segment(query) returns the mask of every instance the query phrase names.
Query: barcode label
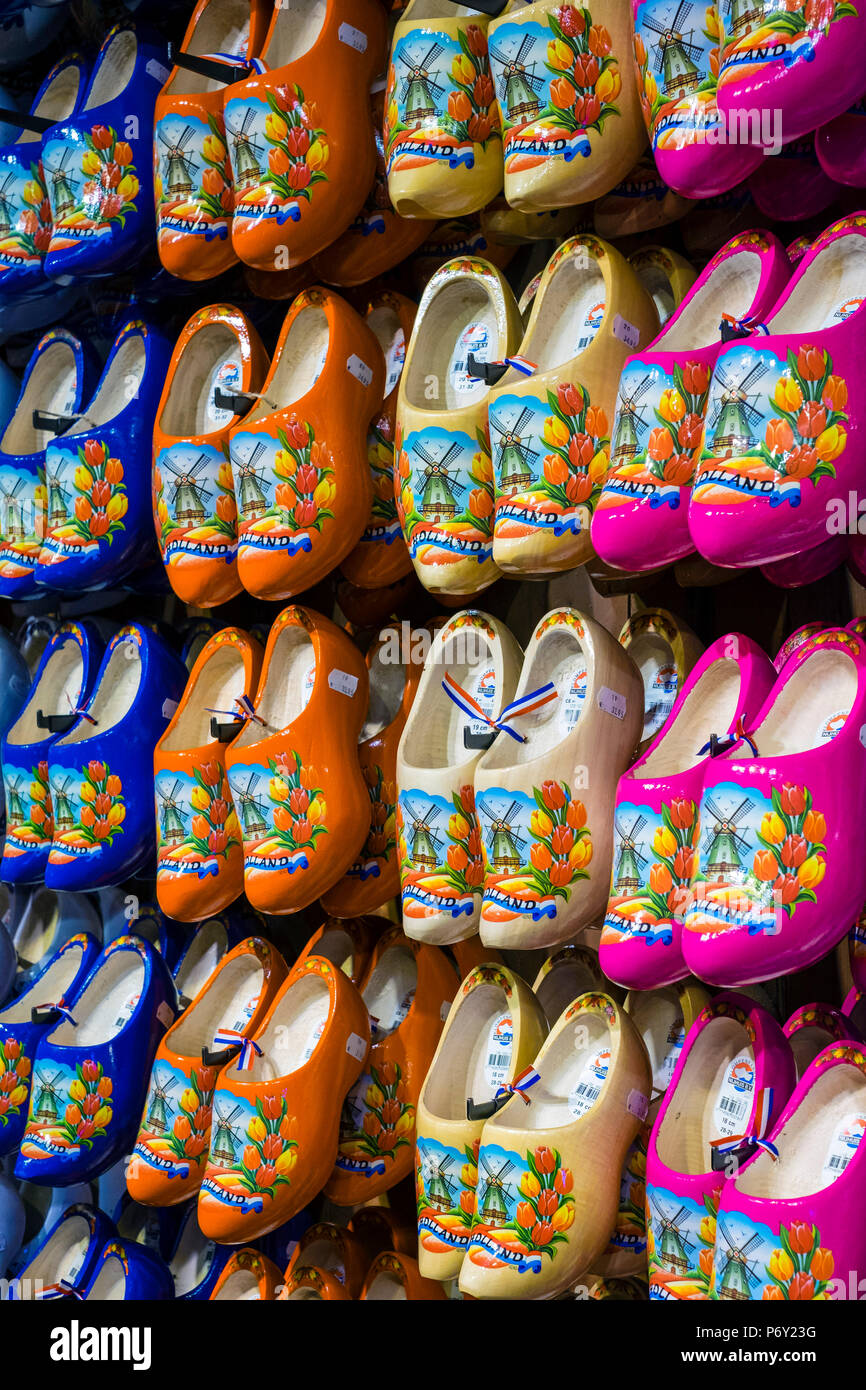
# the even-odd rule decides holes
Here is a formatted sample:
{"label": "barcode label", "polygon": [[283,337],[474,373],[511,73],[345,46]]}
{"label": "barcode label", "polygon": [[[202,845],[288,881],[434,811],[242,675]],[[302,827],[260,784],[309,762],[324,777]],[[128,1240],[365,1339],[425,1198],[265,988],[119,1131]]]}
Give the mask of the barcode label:
{"label": "barcode label", "polygon": [[599,1096],[601,1088],[597,1086],[593,1086],[583,1083],[576,1088],[575,1095],[582,1096],[591,1102],[595,1100]]}
{"label": "barcode label", "polygon": [[847,1115],[839,1122],[828,1147],[822,1171],[822,1176],[827,1182],[836,1179],[843,1173],[854,1156],[861,1141],[866,1127],[866,1115],[856,1112]]}
{"label": "barcode label", "polygon": [[485,1079],[492,1093],[507,1080],[512,1064],[513,1022],[510,1012],[506,1011],[496,1017],[491,1024],[486,1043]]}
{"label": "barcode label", "polygon": [[509,1053],[488,1054],[487,1065],[491,1067],[502,1068],[510,1065],[511,1057]]}
{"label": "barcode label", "polygon": [[577,1081],[568,1098],[569,1111],[574,1117],[579,1117],[589,1111],[598,1099],[607,1076],[610,1062],[610,1051],[605,1047],[585,1061]]}
{"label": "barcode label", "polygon": [[719,1109],[733,1115],[745,1115],[750,1108],[750,1103],[746,1101],[740,1101],[732,1097],[722,1096],[719,1101]]}

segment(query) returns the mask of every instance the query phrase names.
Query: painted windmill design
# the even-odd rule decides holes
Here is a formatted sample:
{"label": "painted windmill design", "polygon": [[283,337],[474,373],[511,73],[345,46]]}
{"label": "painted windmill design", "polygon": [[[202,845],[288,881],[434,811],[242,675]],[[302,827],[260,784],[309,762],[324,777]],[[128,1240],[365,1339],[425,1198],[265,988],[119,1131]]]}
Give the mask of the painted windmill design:
{"label": "painted windmill design", "polygon": [[763,23],[765,12],[765,7],[762,0],[730,0],[726,7],[727,11],[724,22],[725,36],[727,40],[744,38]]}
{"label": "painted windmill design", "polygon": [[450,1211],[454,1204],[454,1194],[457,1188],[455,1180],[449,1176],[449,1170],[453,1164],[453,1158],[446,1154],[439,1159],[425,1155],[425,1163],[427,1171],[425,1186],[425,1197],[428,1205],[442,1212]]}
{"label": "painted windmill design", "polygon": [[195,182],[194,175],[199,166],[188,151],[189,144],[195,133],[192,126],[187,125],[176,140],[169,140],[163,130],[158,130],[158,140],[166,152],[161,155],[166,170],[165,183],[165,191],[170,199],[186,199],[192,192]]}
{"label": "painted windmill design", "polygon": [[162,803],[159,809],[161,820],[162,840],[171,845],[178,845],[186,839],[186,832],[181,808],[177,799],[182,783],[176,779],[170,791],[165,790],[157,784],[157,793]]}
{"label": "painted windmill design", "polygon": [[507,1159],[494,1169],[482,1152],[480,1160],[484,1173],[485,1190],[479,1206],[480,1220],[490,1226],[504,1226],[508,1220],[508,1195],[513,1185],[505,1181],[507,1175],[514,1166],[513,1162]]}
{"label": "painted windmill design", "polygon": [[166,460],[163,466],[172,476],[173,480],[167,484],[172,490],[171,503],[176,523],[194,527],[203,523],[209,512],[210,491],[201,479],[201,475],[208,466],[209,462],[208,456],[202,452],[191,466],[181,469],[175,468],[170,460]]}
{"label": "painted windmill design", "polygon": [[643,815],[638,815],[629,829],[625,831],[617,820],[615,828],[619,843],[617,847],[617,864],[614,882],[614,890],[619,894],[635,892],[639,889],[643,879],[647,857],[641,853],[639,837],[647,822]]}
{"label": "painted windmill design", "polygon": [[650,388],[653,380],[652,375],[646,374],[628,394],[621,393],[618,403],[613,442],[612,463],[627,463],[636,456],[640,449],[638,426],[647,431],[651,426],[638,408],[638,404]]}
{"label": "painted windmill design", "polygon": [[403,48],[397,53],[397,60],[407,71],[400,75],[402,83],[399,98],[405,112],[403,122],[409,129],[416,129],[437,116],[445,93],[445,87],[434,79],[435,62],[444,50],[438,42],[434,42],[420,58],[414,57]]}
{"label": "painted windmill design", "polygon": [[706,832],[704,850],[707,878],[722,882],[730,882],[742,872],[741,856],[749,853],[750,847],[748,842],[739,831],[739,824],[752,808],[752,801],[746,796],[732,812],[724,812],[708,797],[704,803],[714,819],[714,825]]}
{"label": "painted windmill design", "polygon": [[15,175],[10,171],[0,185],[0,237],[5,237],[10,233],[17,218],[16,208],[12,199],[12,187],[15,181]]}
{"label": "painted windmill design", "polygon": [[233,795],[240,804],[240,809],[244,838],[253,840],[262,838],[267,832],[268,827],[265,808],[260,799],[253,791],[253,785],[256,779],[256,772],[251,772],[247,782],[246,788],[233,791]]}
{"label": "painted windmill design", "polygon": [[503,814],[496,812],[481,799],[478,806],[491,821],[486,836],[488,866],[495,872],[517,871],[525,861],[523,852],[527,842],[521,835],[517,819],[520,809],[518,802],[514,800]]}
{"label": "painted windmill design", "polygon": [[177,1084],[177,1077],[169,1074],[162,1079],[155,1073],[150,1090],[145,1125],[150,1133],[161,1135],[168,1131],[174,1106],[169,1094]]}
{"label": "painted windmill design", "polygon": [[413,443],[412,450],[424,466],[422,478],[422,498],[419,510],[421,515],[434,522],[453,519],[457,512],[457,498],[465,489],[465,484],[461,483],[452,462],[462,453],[461,444],[454,442],[440,459],[436,460],[422,443]]}
{"label": "painted windmill design", "polygon": [[717,1218],[717,1227],[727,1248],[724,1257],[725,1263],[721,1273],[717,1275],[717,1298],[727,1300],[752,1301],[751,1285],[758,1282],[760,1276],[748,1258],[748,1253],[755,1244],[761,1240],[760,1232],[754,1232],[745,1244],[739,1245],[732,1239],[721,1218]]}
{"label": "painted windmill design", "polygon": [[232,465],[237,477],[238,508],[241,515],[248,520],[256,519],[262,516],[269,506],[262,485],[264,478],[264,464],[258,463],[266,453],[266,444],[260,441],[254,445],[246,459],[232,459]]}
{"label": "painted windmill design", "polygon": [[239,128],[232,127],[227,120],[226,125],[234,146],[232,157],[233,184],[237,190],[256,186],[261,182],[262,168],[259,159],[263,150],[251,128],[254,117],[253,108],[246,108]]}
{"label": "painted windmill design", "polygon": [[508,56],[494,49],[490,49],[490,54],[501,67],[498,79],[500,86],[499,99],[506,112],[509,123],[525,124],[537,116],[541,108],[541,102],[537,92],[544,86],[545,78],[535,73],[535,61],[526,63],[536,39],[530,34],[524,34],[515,54]]}
{"label": "painted windmill design", "polygon": [[219,1102],[214,1107],[214,1118],[215,1136],[211,1145],[210,1162],[223,1167],[230,1167],[236,1164],[238,1150],[242,1141],[241,1136],[235,1122],[242,1113],[242,1107],[236,1103],[230,1110],[220,1108]]}
{"label": "painted windmill design", "polygon": [[48,1077],[46,1073],[40,1072],[34,1078],[34,1086],[37,1099],[33,1114],[34,1119],[43,1124],[55,1124],[59,1120],[62,1101],[57,1089],[58,1085],[62,1078],[62,1070],[57,1070],[53,1077]]}
{"label": "painted windmill design", "polygon": [[0,485],[0,495],[3,499],[4,523],[2,529],[2,534],[5,541],[10,542],[22,540],[27,535],[23,517],[23,500],[19,495],[24,485],[24,480],[19,477],[10,485],[5,483]]}
{"label": "painted windmill design", "polygon": [[55,824],[57,830],[62,831],[70,830],[76,822],[75,808],[70,792],[73,781],[73,774],[68,774],[59,785],[52,785],[51,793]]}
{"label": "painted windmill design", "polygon": [[70,513],[69,508],[70,496],[63,484],[62,472],[66,464],[62,461],[46,467],[47,501],[48,525],[52,528],[62,526],[68,521]]}
{"label": "painted windmill design", "polygon": [[687,1252],[694,1248],[693,1242],[689,1240],[683,1229],[687,1208],[683,1204],[672,1217],[662,1205],[654,1193],[650,1192],[648,1197],[649,1203],[654,1211],[661,1226],[661,1238],[656,1240],[656,1262],[661,1266],[676,1274],[685,1274],[692,1265]]}
{"label": "painted windmill design", "polygon": [[28,818],[25,810],[21,786],[22,776],[10,777],[6,786],[6,815],[8,823],[15,826],[22,825]]}
{"label": "painted windmill design", "polygon": [[695,6],[690,0],[681,0],[669,25],[660,24],[653,18],[645,18],[643,26],[658,35],[655,70],[661,77],[661,89],[665,96],[673,100],[681,98],[694,91],[707,73],[698,66],[705,56],[702,43],[693,41],[694,29],[685,30],[684,25]]}
{"label": "painted windmill design", "polygon": [[432,825],[441,813],[441,808],[432,802],[423,813],[418,811],[407,799],[404,804],[410,818],[410,857],[414,865],[419,868],[434,869],[442,861],[442,838]]}
{"label": "painted windmill design", "polygon": [[73,154],[73,146],[67,145],[62,148],[58,162],[54,164],[45,163],[45,171],[51,177],[53,215],[55,220],[59,220],[76,207],[76,194],[72,186],[67,166]]}
{"label": "painted windmill design", "polygon": [[532,439],[531,433],[526,437],[527,427],[532,419],[532,411],[525,406],[508,425],[490,412],[489,423],[499,436],[497,447],[499,451],[498,468],[498,488],[501,494],[513,495],[534,482],[536,475],[534,467],[539,457],[538,451],[530,449],[526,438]]}
{"label": "painted windmill design", "polygon": [[714,380],[721,384],[721,394],[714,404],[713,414],[707,423],[707,433],[712,439],[711,452],[718,457],[727,457],[748,452],[758,442],[754,429],[762,422],[762,412],[752,403],[758,399],[759,393],[750,389],[766,374],[766,365],[758,360],[738,379],[731,377],[724,364],[715,368]]}

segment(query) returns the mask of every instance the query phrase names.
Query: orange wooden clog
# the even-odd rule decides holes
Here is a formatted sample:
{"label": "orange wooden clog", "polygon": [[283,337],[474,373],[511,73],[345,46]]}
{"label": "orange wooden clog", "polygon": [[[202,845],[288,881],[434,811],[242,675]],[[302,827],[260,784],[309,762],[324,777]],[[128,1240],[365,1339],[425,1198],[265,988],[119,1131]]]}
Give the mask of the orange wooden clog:
{"label": "orange wooden clog", "polygon": [[196,1194],[201,1183],[211,1139],[212,1099],[220,1065],[226,1064],[226,1050],[213,1042],[219,1030],[228,1029],[246,1038],[259,1028],[288,972],[281,954],[260,937],[249,937],[225,955],[195,999],[168,1030],[158,1047],[138,1135],[127,1172],[127,1188],[134,1201],[147,1206],[173,1206]]}
{"label": "orange wooden clog", "polygon": [[330,1272],[311,1265],[296,1265],[293,1272],[291,1264],[286,1272],[285,1281],[277,1297],[277,1301],[350,1301],[352,1296],[336,1275]]}
{"label": "orange wooden clog", "polygon": [[502,964],[503,960],[499,952],[494,948],[484,947],[479,935],[475,934],[471,937],[451,944],[449,949],[455,960],[458,975],[462,981],[475,967],[484,963],[491,963]]}
{"label": "orange wooden clog", "polygon": [[342,1294],[334,1294],[326,1287],[323,1295],[357,1299],[370,1261],[366,1258],[363,1244],[353,1232],[329,1222],[317,1222],[307,1228],[299,1240],[286,1270],[286,1283],[311,1269],[326,1276],[342,1289]]}
{"label": "orange wooden clog", "polygon": [[232,729],[232,721],[243,718],[241,701],[251,701],[258,683],[263,654],[259,643],[243,630],[229,626],[209,639],[196,661],[177,710],[154,752],[157,853],[156,889],[159,906],[170,917],[180,921],[199,921],[224,910],[243,892],[243,849],[240,825],[225,773],[226,744],[221,738],[222,731]]}
{"label": "orange wooden clog", "polygon": [[283,269],[304,262],[334,241],[350,224],[364,202],[375,176],[376,150],[369,110],[369,87],[385,65],[386,19],[378,0],[324,0],[314,5],[277,4],[260,54],[265,71],[227,88],[225,111],[235,194],[231,242],[244,263],[265,270]]}
{"label": "orange wooden clog", "polygon": [[361,996],[343,973],[321,957],[309,957],[289,975],[253,1040],[251,1064],[243,1071],[234,1063],[221,1070],[214,1096],[214,1121],[210,1151],[198,1201],[198,1223],[206,1237],[229,1244],[255,1239],[290,1220],[323,1188],[337,1151],[341,1105],[365,1066],[370,1042],[370,1022]]}
{"label": "orange wooden clog", "polygon": [[382,918],[360,917],[338,920],[329,917],[309,940],[295,961],[293,968],[297,968],[309,955],[321,956],[330,961],[344,972],[355,986],[359,987],[368,969],[375,933],[381,934],[382,929],[387,925]]}
{"label": "orange wooden clog", "polygon": [[385,1251],[413,1255],[417,1247],[417,1231],[414,1224],[408,1226],[392,1208],[376,1204],[360,1207],[354,1212],[347,1228],[362,1243],[368,1268],[375,1258]]}
{"label": "orange wooden clog", "polygon": [[271,628],[252,716],[226,752],[227,775],[240,822],[245,857],[244,884],[250,903],[261,911],[282,915],[300,911],[335,884],[355,860],[369,827],[369,798],[358,760],[357,745],[368,703],[368,674],[363,658],[346,634],[327,618],[308,609],[291,606],[282,611]]}
{"label": "orange wooden clog", "polygon": [[237,515],[246,498],[243,476],[238,499],[228,458],[229,430],[239,425],[250,409],[251,397],[260,392],[269,362],[258,333],[246,316],[231,305],[217,304],[197,311],[184,326],[173,351],[154,426],[153,501],[157,540],[172,588],[183,602],[206,608],[226,602],[242,590],[237,568]]}
{"label": "orange wooden clog", "polygon": [[289,309],[258,404],[231,435],[230,449],[238,500],[238,573],[244,587],[254,596],[267,599],[287,598],[316,584],[336,567],[357,544],[371,510],[372,488],[366,445],[369,420],[383,400],[385,366],[378,340],[359,314],[334,292],[317,287],[300,293]]}
{"label": "orange wooden clog", "polygon": [[353,916],[378,909],[401,892],[396,825],[397,793],[396,774],[398,745],[417,690],[423,667],[413,643],[401,643],[401,630],[395,626],[383,630],[366,655],[370,678],[370,706],[358,746],[360,764],[370,801],[368,834],[360,855],[345,875],[321,900],[321,907],[334,917]]}
{"label": "orange wooden clog", "polygon": [[415,1116],[418,1097],[459,982],[443,951],[407,938],[396,926],[387,930],[377,944],[361,993],[371,1019],[372,1045],[367,1066],[347,1096],[340,1122],[340,1142],[335,1164],[324,1194],[339,1206],[351,1206],[385,1192],[413,1171]]}
{"label": "orange wooden clog", "polygon": [[195,282],[216,276],[238,261],[229,236],[234,198],[223,110],[226,85],[238,80],[239,70],[250,71],[250,61],[258,52],[267,26],[270,7],[262,0],[198,0],[170,74],[156,100],[154,119],[154,186],[157,220],[157,247],[162,265],[173,275]]}
{"label": "orange wooden clog", "polygon": [[232,1255],[219,1277],[210,1296],[211,1301],[275,1301],[277,1289],[282,1282],[281,1272],[273,1262],[253,1248],[243,1248]]}
{"label": "orange wooden clog", "polygon": [[388,1251],[380,1254],[370,1267],[360,1296],[361,1300],[380,1301],[402,1301],[407,1300],[430,1301],[445,1299],[447,1296],[441,1284],[434,1280],[423,1278],[420,1274],[417,1262],[408,1255]]}
{"label": "orange wooden clog", "polygon": [[398,388],[417,307],[403,295],[387,290],[372,295],[366,311],[366,322],[377,338],[385,360],[385,398],[380,409],[371,419],[367,439],[367,454],[372,477],[373,500],[368,522],[357,546],[346,556],[341,565],[342,574],[353,584],[371,589],[394,583],[412,571],[412,564],[397,514],[393,477],[395,428]]}

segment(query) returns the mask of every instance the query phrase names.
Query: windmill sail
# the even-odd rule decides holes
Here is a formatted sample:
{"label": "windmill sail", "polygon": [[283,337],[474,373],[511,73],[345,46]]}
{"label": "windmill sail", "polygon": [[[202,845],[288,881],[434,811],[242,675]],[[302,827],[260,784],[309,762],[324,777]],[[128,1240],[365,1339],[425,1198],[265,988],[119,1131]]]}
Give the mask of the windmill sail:
{"label": "windmill sail", "polygon": [[544,78],[534,73],[535,63],[526,61],[535,41],[532,35],[526,34],[522,38],[517,52],[511,57],[492,49],[490,54],[500,66],[499,81],[499,98],[505,109],[508,122],[512,124],[525,124],[536,117],[541,109],[541,103],[537,90],[544,85]]}
{"label": "windmill sail", "polygon": [[529,448],[524,436],[532,418],[532,411],[525,407],[510,424],[506,424],[491,413],[489,422],[498,437],[498,491],[505,495],[512,495],[535,481],[534,465],[539,457],[538,452]]}
{"label": "windmill sail", "polygon": [[619,894],[635,892],[639,889],[643,879],[642,871],[647,861],[645,856],[641,853],[637,837],[646,824],[646,818],[640,814],[634,821],[630,829],[625,830],[615,821],[615,828],[618,839],[616,870],[614,880],[614,889]]}
{"label": "windmill sail", "polygon": [[446,90],[433,76],[433,67],[444,48],[438,43],[433,43],[422,56],[414,58],[404,50],[398,52],[397,59],[406,71],[402,75],[400,98],[405,110],[403,121],[409,129],[416,129],[437,117],[440,103]]}

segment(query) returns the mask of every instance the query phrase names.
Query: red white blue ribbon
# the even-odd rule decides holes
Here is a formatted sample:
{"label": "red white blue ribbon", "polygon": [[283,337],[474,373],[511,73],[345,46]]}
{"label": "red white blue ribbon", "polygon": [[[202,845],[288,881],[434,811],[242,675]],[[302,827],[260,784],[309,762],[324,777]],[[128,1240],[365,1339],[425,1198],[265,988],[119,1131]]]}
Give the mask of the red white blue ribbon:
{"label": "red white blue ribbon", "polygon": [[250,719],[264,726],[266,722],[262,717],[258,715],[252,703],[246,694],[236,698],[234,702],[236,709],[231,711],[210,707],[206,707],[207,712],[224,716],[237,721]]}
{"label": "red white blue ribbon", "polygon": [[503,1095],[512,1094],[518,1094],[526,1105],[530,1104],[530,1098],[526,1093],[529,1089],[540,1081],[540,1075],[533,1067],[529,1066],[510,1082],[506,1082],[498,1088],[495,1094],[496,1099]]}
{"label": "red white blue ribbon", "polygon": [[67,1297],[71,1297],[81,1300],[85,1299],[81,1289],[62,1279],[56,1283],[45,1285],[35,1293],[35,1300],[49,1300]]}
{"label": "red white blue ribbon", "polygon": [[769,335],[769,328],[761,321],[753,321],[748,318],[738,319],[728,314],[722,313],[722,326],[727,325],[736,333],[744,335]]}
{"label": "red white blue ribbon", "polygon": [[250,1070],[256,1055],[262,1056],[262,1048],[252,1039],[237,1030],[229,1028],[221,1028],[214,1034],[214,1048],[222,1048],[240,1046],[241,1052],[236,1064],[237,1070],[242,1071]]}
{"label": "red white blue ribbon", "polygon": [[538,369],[538,365],[519,354],[510,357],[506,357],[504,360],[505,365],[514,369],[527,376],[533,375]]}
{"label": "red white blue ribbon", "polygon": [[42,1005],[36,1006],[39,1011],[53,1011],[62,1015],[73,1027],[77,1027],[77,1022],[72,1015],[71,1012],[60,1003],[47,1003]]}
{"label": "red white blue ribbon", "polygon": [[774,1091],[771,1086],[759,1091],[756,1098],[754,1118],[751,1130],[747,1133],[711,1140],[709,1144],[721,1154],[736,1150],[748,1142],[766,1151],[774,1162],[779,1158],[778,1148],[764,1137],[769,1126],[772,1112]]}
{"label": "red white blue ribbon", "polygon": [[741,740],[748,744],[754,757],[758,757],[759,755],[756,745],[750,735],[746,732],[742,715],[737,720],[734,732],[722,738],[712,734],[710,739],[699,751],[699,756],[709,753],[712,757],[728,750]]}
{"label": "red white blue ribbon", "polygon": [[442,688],[452,701],[468,716],[483,722],[496,732],[505,732],[518,743],[526,743],[526,738],[510,726],[510,720],[538,709],[557,697],[557,692],[552,682],[522,696],[512,702],[504,708],[497,719],[491,718],[468,692],[463,689],[450,673],[447,673],[441,683]]}

